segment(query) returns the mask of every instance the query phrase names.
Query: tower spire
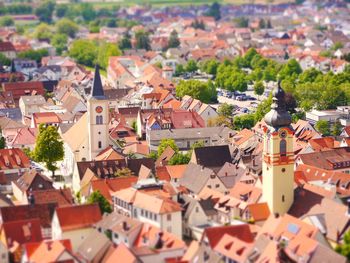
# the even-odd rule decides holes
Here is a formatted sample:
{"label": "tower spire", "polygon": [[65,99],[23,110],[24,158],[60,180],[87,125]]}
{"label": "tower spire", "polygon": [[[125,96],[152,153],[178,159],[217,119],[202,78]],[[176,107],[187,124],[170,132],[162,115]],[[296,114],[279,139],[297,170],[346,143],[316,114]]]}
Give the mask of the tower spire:
{"label": "tower spire", "polygon": [[280,82],[279,82],[272,92],[273,98],[272,97],[273,102],[271,106],[271,110],[266,114],[264,119],[267,125],[277,128],[284,126],[288,126],[291,124],[292,120],[290,115],[286,108],[285,99],[285,93],[283,89],[281,87]]}
{"label": "tower spire", "polygon": [[100,74],[99,66],[100,65],[96,64],[95,69],[94,77],[92,86],[91,91],[91,97],[98,99],[105,99],[104,90],[103,92],[103,87]]}

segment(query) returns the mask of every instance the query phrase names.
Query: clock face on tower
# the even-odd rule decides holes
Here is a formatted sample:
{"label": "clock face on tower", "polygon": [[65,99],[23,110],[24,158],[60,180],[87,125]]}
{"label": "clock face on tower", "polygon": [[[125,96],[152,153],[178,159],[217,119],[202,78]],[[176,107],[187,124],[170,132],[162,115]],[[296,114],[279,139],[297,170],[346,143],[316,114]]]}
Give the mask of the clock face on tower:
{"label": "clock face on tower", "polygon": [[101,106],[97,106],[95,109],[96,112],[98,113],[102,113],[103,109]]}
{"label": "clock face on tower", "polygon": [[286,138],[287,136],[287,131],[283,129],[279,131],[279,136],[282,138]]}

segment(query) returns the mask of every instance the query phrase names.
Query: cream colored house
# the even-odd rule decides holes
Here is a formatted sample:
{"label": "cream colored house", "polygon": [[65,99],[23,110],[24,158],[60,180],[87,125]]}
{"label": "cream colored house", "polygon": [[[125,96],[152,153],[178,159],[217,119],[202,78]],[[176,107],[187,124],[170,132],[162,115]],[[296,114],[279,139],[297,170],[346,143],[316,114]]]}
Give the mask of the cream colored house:
{"label": "cream colored house", "polygon": [[52,240],[67,239],[71,240],[73,250],[75,252],[89,234],[94,230],[93,225],[100,221],[102,217],[99,206],[96,204],[89,205],[67,206],[57,208],[53,216],[52,223]]}
{"label": "cream colored house", "polygon": [[21,111],[23,117],[27,116],[31,116],[34,113],[40,112],[40,107],[46,105],[46,101],[44,97],[41,95],[35,95],[31,96],[21,96],[21,98],[19,100],[19,107]]}

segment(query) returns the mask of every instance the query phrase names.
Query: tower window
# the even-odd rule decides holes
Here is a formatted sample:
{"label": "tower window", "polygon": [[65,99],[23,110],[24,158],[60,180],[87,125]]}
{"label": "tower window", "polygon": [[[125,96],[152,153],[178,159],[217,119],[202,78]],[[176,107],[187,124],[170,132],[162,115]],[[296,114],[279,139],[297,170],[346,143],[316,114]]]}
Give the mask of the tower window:
{"label": "tower window", "polygon": [[97,115],[96,118],[96,124],[103,124],[103,116]]}
{"label": "tower window", "polygon": [[286,139],[285,141],[284,139],[280,141],[280,155],[282,156],[286,156],[286,151],[287,153],[286,149],[287,145],[286,144]]}
{"label": "tower window", "polygon": [[102,147],[102,142],[100,140],[98,143],[98,148],[101,149]]}
{"label": "tower window", "polygon": [[281,171],[284,172],[287,170],[284,168],[282,168]]}
{"label": "tower window", "polygon": [[285,197],[286,196],[282,195],[282,202],[285,202]]}

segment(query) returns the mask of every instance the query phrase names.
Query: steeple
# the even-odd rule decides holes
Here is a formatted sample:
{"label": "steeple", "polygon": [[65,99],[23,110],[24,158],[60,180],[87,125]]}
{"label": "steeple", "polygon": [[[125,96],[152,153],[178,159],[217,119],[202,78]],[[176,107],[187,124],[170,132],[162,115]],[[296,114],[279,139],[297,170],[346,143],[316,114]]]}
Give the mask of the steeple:
{"label": "steeple", "polygon": [[277,129],[283,126],[287,127],[291,124],[292,120],[290,115],[288,111],[286,110],[285,99],[285,93],[283,89],[281,88],[280,81],[277,86],[278,87],[275,87],[272,93],[273,97],[273,102],[271,106],[271,111],[266,114],[264,119],[267,125],[271,126]]}
{"label": "steeple", "polygon": [[102,83],[99,69],[99,65],[97,64],[96,63],[94,77],[92,86],[91,91],[91,97],[97,99],[105,99],[104,90],[103,92],[103,87]]}

